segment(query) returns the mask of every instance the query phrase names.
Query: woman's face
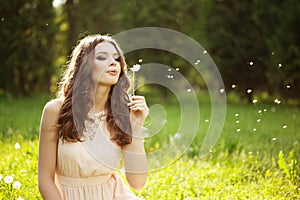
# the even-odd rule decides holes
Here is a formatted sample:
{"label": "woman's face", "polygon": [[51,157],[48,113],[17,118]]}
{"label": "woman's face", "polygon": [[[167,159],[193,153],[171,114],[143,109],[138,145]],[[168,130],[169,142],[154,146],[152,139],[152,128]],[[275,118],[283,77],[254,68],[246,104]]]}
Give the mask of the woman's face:
{"label": "woman's face", "polygon": [[92,77],[95,82],[101,85],[104,85],[111,86],[116,84],[119,78],[121,70],[120,60],[120,56],[113,44],[109,42],[106,41],[99,43],[95,48],[94,67]]}

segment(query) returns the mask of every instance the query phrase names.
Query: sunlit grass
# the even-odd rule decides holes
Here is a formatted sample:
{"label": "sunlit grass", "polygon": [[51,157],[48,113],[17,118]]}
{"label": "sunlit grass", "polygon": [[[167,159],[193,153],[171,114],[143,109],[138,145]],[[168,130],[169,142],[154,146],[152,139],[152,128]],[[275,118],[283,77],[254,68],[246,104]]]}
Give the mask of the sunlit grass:
{"label": "sunlit grass", "polygon": [[[300,117],[299,108],[286,106],[282,104],[255,104],[251,105],[229,104],[227,108],[226,122],[222,133],[215,147],[204,159],[197,156],[202,142],[202,135],[207,129],[210,118],[210,104],[200,104],[201,113],[199,134],[187,152],[178,160],[172,164],[149,174],[145,188],[140,191],[135,191],[138,195],[150,200],[151,199],[296,199],[300,194],[299,161],[300,143]],[[0,98],[0,107],[1,113],[0,120],[1,124],[0,135],[1,139],[0,146],[1,155],[0,160],[0,199],[41,199],[37,188],[38,128],[42,108],[48,97],[44,95],[39,95],[31,98],[14,99]],[[146,144],[146,151],[153,151],[162,147],[168,139],[158,135],[156,139]],[[178,110],[172,105],[168,104],[164,106],[168,114],[168,123],[173,124],[178,120]],[[167,126],[164,132],[171,134],[176,133],[176,128]]]}

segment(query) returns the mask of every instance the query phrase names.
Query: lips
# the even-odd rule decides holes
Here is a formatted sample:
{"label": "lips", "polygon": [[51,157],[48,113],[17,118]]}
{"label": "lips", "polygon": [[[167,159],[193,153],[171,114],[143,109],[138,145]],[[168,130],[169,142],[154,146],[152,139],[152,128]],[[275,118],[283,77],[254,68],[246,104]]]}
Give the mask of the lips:
{"label": "lips", "polygon": [[105,72],[111,75],[117,75],[118,74],[118,70],[113,68],[111,69],[109,69]]}

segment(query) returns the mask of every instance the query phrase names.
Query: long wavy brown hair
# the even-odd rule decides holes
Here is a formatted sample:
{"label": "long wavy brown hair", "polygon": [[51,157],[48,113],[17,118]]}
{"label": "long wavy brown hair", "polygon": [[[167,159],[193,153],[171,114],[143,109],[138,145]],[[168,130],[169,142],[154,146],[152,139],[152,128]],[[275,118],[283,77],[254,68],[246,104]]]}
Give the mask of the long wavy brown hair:
{"label": "long wavy brown hair", "polygon": [[85,131],[85,120],[88,120],[88,113],[94,105],[94,96],[97,83],[92,78],[93,60],[95,56],[95,47],[100,43],[105,41],[109,42],[114,46],[120,57],[121,72],[117,84],[111,86],[108,99],[105,106],[107,127],[110,133],[111,139],[115,141],[120,147],[131,143],[132,139],[132,129],[130,124],[128,103],[129,99],[127,92],[130,86],[130,83],[126,75],[126,64],[124,56],[120,48],[114,39],[108,36],[98,35],[92,35],[81,39],[72,52],[65,71],[59,90],[58,97],[62,97],[63,101],[58,121],[58,129],[59,137],[64,141],[75,142],[82,141],[83,131]]}

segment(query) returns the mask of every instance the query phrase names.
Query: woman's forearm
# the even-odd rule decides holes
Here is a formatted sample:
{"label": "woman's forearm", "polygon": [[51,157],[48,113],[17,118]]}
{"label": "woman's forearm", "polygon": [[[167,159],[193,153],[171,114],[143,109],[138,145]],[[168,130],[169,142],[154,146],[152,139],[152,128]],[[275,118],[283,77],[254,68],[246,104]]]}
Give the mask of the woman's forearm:
{"label": "woman's forearm", "polygon": [[132,143],[127,145],[123,148],[123,155],[126,174],[126,178],[130,185],[135,189],[141,189],[144,185],[145,183],[147,178],[148,166],[146,155],[144,147],[144,140],[142,137],[141,132],[141,128],[137,129],[135,129],[133,133]]}
{"label": "woman's forearm", "polygon": [[46,200],[50,200],[54,199],[56,200],[60,200],[62,199],[60,194],[56,186],[53,181],[45,181],[43,182],[39,181],[39,190],[43,199]]}

